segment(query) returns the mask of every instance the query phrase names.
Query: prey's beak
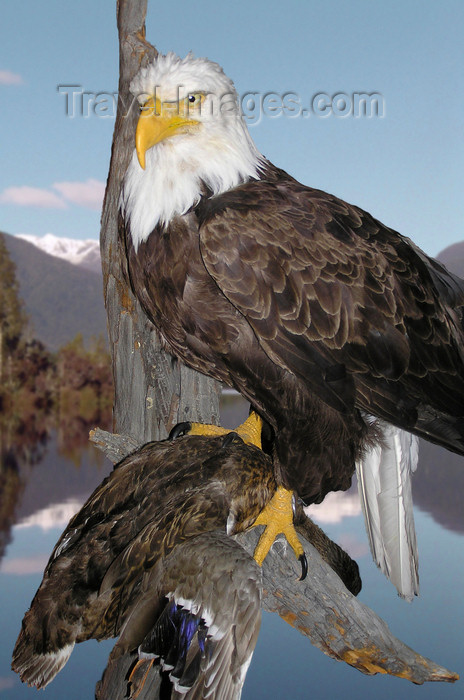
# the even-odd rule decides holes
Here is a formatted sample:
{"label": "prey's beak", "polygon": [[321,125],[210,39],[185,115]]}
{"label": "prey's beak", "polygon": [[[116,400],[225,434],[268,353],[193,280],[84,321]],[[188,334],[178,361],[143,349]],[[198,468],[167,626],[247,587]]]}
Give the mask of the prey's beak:
{"label": "prey's beak", "polygon": [[145,155],[147,150],[167,138],[179,132],[185,133],[198,127],[199,122],[188,116],[188,108],[185,101],[162,102],[157,98],[151,98],[143,105],[136,129],[135,144],[138,159],[141,167],[145,170]]}

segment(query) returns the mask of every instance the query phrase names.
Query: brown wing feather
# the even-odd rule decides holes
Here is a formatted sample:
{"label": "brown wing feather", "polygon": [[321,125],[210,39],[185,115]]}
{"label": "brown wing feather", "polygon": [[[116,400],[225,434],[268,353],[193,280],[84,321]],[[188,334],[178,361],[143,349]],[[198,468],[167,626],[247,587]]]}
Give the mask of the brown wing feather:
{"label": "brown wing feather", "polygon": [[464,384],[462,366],[462,322],[463,284],[414,248],[410,242],[373,219],[370,215],[327,194],[305,187],[269,164],[264,180],[250,182],[216,197],[205,196],[196,207],[182,216],[174,217],[167,227],[158,227],[135,251],[128,226],[119,221],[126,239],[131,284],[144,309],[168,343],[172,352],[193,368],[235,387],[275,429],[276,479],[295,490],[307,501],[320,501],[329,490],[346,489],[350,484],[355,462],[362,452],[368,429],[358,410],[362,409],[459,452],[464,452]]}
{"label": "brown wing feather", "polygon": [[[278,170],[270,170],[270,179],[249,183],[221,196],[203,202],[199,209],[201,251],[205,265],[223,293],[248,320],[266,353],[280,366],[314,387],[326,403],[340,410],[340,398],[346,407],[358,406],[390,421],[421,432],[421,417],[428,411],[438,417],[464,415],[464,392],[462,307],[464,300],[464,284],[418,250],[407,240],[366,213],[323,192],[304,187]],[[462,438],[456,435],[455,445],[446,445],[460,451],[464,448]],[[330,381],[333,377],[338,378],[335,391]]]}

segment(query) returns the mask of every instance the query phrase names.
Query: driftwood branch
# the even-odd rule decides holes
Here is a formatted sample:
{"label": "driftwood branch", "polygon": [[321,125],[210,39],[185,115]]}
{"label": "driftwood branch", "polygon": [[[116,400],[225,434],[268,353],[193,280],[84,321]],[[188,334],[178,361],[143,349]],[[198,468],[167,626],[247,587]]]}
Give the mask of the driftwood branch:
{"label": "driftwood branch", "polygon": [[106,456],[114,465],[136,450],[140,445],[132,437],[125,435],[121,435],[110,433],[99,428],[95,428],[89,432],[89,440],[99,449],[103,451]]}
{"label": "driftwood branch", "polygon": [[[217,383],[183,366],[164,352],[156,331],[144,314],[128,283],[124,247],[118,236],[118,202],[121,183],[134,147],[134,135],[138,111],[129,89],[130,81],[137,72],[157,55],[157,50],[145,40],[145,21],[147,0],[118,0],[117,7],[120,55],[119,96],[110,167],[101,222],[101,249],[105,299],[115,389],[113,430],[120,435],[107,434],[97,429],[90,437],[115,463],[144,443],[165,437],[173,424],[184,419],[215,423],[219,421],[219,387]],[[326,654],[349,663],[365,673],[387,672],[420,683],[429,680],[456,680],[457,676],[415,653],[392,635],[384,622],[352,596],[310,543],[305,543],[311,573],[305,584],[295,582],[298,573],[293,555],[274,551],[268,556],[263,567],[265,595],[264,608],[276,612],[306,636]],[[134,659],[127,655],[110,668],[96,692],[99,699],[124,697],[127,671]],[[259,533],[258,528],[239,536],[241,545],[251,552]],[[149,680],[146,687],[151,694],[161,681],[158,677]]]}
{"label": "driftwood branch", "polygon": [[[288,623],[310,639],[311,643],[333,658],[347,663],[366,674],[385,673],[407,679],[420,685],[426,681],[455,681],[459,676],[417,653],[394,636],[386,624],[378,615],[349,592],[336,574],[307,540],[303,529],[297,527],[308,561],[308,578],[302,582],[298,580],[299,568],[292,550],[283,542],[280,548],[276,543],[263,564],[264,597],[263,608],[270,612],[276,612]],[[235,538],[252,555],[262,529],[257,527]]]}

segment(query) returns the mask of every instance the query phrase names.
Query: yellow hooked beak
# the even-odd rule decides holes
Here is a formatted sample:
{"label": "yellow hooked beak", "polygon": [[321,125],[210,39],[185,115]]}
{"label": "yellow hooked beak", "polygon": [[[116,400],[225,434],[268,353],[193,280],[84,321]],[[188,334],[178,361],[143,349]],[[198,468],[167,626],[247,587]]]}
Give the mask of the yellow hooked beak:
{"label": "yellow hooked beak", "polygon": [[198,126],[199,122],[188,115],[188,103],[184,100],[163,103],[157,98],[151,98],[143,105],[136,129],[135,144],[138,159],[141,167],[145,170],[145,155],[147,150],[167,138],[177,133],[190,131]]}

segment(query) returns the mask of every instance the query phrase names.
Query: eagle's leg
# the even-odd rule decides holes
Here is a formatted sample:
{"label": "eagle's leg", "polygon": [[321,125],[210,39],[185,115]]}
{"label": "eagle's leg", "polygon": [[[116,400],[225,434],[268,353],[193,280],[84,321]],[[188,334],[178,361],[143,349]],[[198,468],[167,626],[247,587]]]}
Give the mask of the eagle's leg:
{"label": "eagle's leg", "polygon": [[216,425],[191,422],[180,423],[175,426],[169,435],[169,439],[173,439],[179,435],[185,433],[197,435],[214,436],[224,435],[230,433],[235,433],[239,435],[246,444],[252,444],[261,449],[261,441],[262,419],[252,410],[246,421],[233,431]]}
{"label": "eagle's leg", "polygon": [[259,540],[254,553],[254,560],[261,566],[271,547],[277,535],[283,533],[301,564],[302,570],[300,580],[303,580],[307,574],[307,561],[306,556],[293,524],[293,492],[284,488],[283,486],[279,486],[272,498],[258,516],[253,526],[260,525],[265,525],[266,527]]}

